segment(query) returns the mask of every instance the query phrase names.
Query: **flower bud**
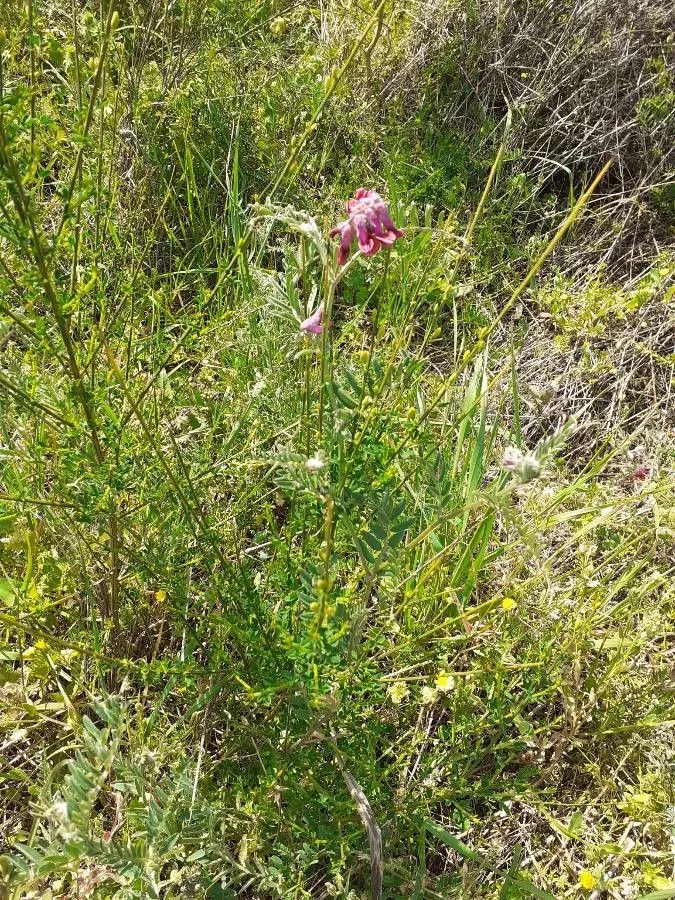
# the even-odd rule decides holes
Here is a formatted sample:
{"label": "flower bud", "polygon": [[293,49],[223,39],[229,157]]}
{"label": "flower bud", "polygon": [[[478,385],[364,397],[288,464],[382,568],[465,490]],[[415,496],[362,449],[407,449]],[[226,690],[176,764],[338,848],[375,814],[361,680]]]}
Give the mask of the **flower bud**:
{"label": "flower bud", "polygon": [[529,454],[523,458],[522,462],[517,471],[517,473],[523,483],[527,483],[538,478],[541,474],[542,469],[541,464],[537,458]]}
{"label": "flower bud", "polygon": [[516,448],[510,447],[505,450],[501,466],[506,471],[515,472],[523,459],[523,454]]}
{"label": "flower bud", "polygon": [[529,454],[524,455],[518,448],[510,447],[506,449],[502,462],[502,469],[516,474],[521,483],[527,483],[537,478],[541,475],[542,467],[541,463],[536,456]]}

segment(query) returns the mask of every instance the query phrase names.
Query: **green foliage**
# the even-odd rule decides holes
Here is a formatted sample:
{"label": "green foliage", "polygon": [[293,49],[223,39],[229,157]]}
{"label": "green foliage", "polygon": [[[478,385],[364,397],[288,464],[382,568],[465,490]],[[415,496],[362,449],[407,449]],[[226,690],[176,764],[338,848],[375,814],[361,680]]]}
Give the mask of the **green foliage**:
{"label": "green foliage", "polygon": [[[229,808],[206,798],[197,788],[199,773],[194,761],[177,742],[171,742],[171,757],[166,741],[153,747],[151,730],[142,728],[139,736],[131,709],[110,699],[104,704],[93,704],[100,726],[85,716],[76,732],[81,748],[69,762],[61,791],[50,796],[45,791],[37,803],[45,827],[39,850],[27,844],[15,844],[13,857],[5,859],[5,870],[11,880],[37,892],[48,881],[55,891],[75,894],[80,890],[103,897],[134,898],[203,896],[234,896],[234,888],[244,882],[265,889],[267,879],[263,873],[247,867],[245,853],[237,861],[227,849],[237,840],[236,814]],[[216,884],[220,893],[212,894]]]}
{"label": "green foliage", "polygon": [[614,324],[628,319],[644,305],[657,300],[667,303],[672,299],[673,290],[669,283],[675,270],[672,259],[666,254],[656,260],[654,268],[631,289],[622,289],[604,280],[601,273],[581,284],[570,279],[557,276],[536,293],[535,299],[539,306],[549,313],[562,341],[583,337],[594,338],[605,333]]}
{"label": "green foliage", "polygon": [[655,57],[649,61],[648,69],[657,76],[654,86],[654,94],[641,98],[637,106],[638,121],[646,130],[650,130],[667,120],[675,108],[675,90],[673,90],[673,79],[663,58]]}
{"label": "green foliage", "polygon": [[[571,215],[559,218],[526,177],[500,171],[507,148],[491,122],[448,130],[432,105],[460,70],[457,56],[421,66],[418,111],[394,80],[416,38],[414,10],[185,2],[164,6],[124,2],[120,6],[8,4],[0,12],[0,477],[0,774],[4,797],[0,894],[9,897],[364,897],[433,897],[571,896],[586,864],[608,884],[668,891],[664,861],[670,842],[671,667],[673,498],[667,443],[654,427],[632,453],[651,456],[649,476],[635,476],[625,451],[643,436],[617,433],[579,462],[586,421],[533,415],[519,373],[518,350],[530,339],[517,306],[561,239],[583,240],[583,225],[570,233],[592,190],[571,199]],[[611,324],[658,303],[667,329],[673,261],[664,253],[641,282],[620,288],[599,276],[538,282],[533,297],[565,338],[600,339]],[[327,226],[359,183],[379,188],[405,234],[390,250],[337,267]],[[319,337],[302,334],[299,324],[323,304],[325,328]],[[657,342],[650,352],[660,371],[672,363],[672,347]],[[520,213],[552,215],[551,228]],[[517,465],[499,466],[505,448]]]}

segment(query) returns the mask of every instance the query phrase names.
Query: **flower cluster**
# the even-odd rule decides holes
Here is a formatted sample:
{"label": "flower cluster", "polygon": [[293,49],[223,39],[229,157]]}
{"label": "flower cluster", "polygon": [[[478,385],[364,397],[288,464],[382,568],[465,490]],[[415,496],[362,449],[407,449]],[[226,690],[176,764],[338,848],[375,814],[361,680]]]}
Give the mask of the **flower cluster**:
{"label": "flower cluster", "polygon": [[330,231],[330,237],[341,234],[341,241],[338,253],[338,264],[342,266],[348,258],[352,241],[357,237],[359,249],[366,256],[372,256],[383,247],[390,247],[396,239],[403,236],[403,232],[395,227],[384,202],[378,193],[364,188],[359,188],[354,197],[347,202],[348,218]]}
{"label": "flower cluster", "polygon": [[631,479],[634,484],[640,484],[646,482],[650,477],[652,473],[651,466],[645,463],[640,463],[631,474]]}
{"label": "flower cluster", "polygon": [[[375,191],[359,188],[352,199],[347,202],[348,218],[330,231],[330,237],[340,234],[341,240],[337,257],[338,265],[342,266],[348,258],[353,240],[357,238],[360,251],[366,256],[372,256],[384,247],[390,247],[396,239],[402,237],[403,232],[396,228],[380,195]],[[313,240],[319,249],[322,260],[325,262],[325,247],[314,232],[318,230],[313,219],[300,221],[299,214],[275,208],[259,207],[266,214],[274,213],[276,217],[290,225]],[[322,335],[324,306],[322,302],[300,325],[300,332],[306,335]]]}

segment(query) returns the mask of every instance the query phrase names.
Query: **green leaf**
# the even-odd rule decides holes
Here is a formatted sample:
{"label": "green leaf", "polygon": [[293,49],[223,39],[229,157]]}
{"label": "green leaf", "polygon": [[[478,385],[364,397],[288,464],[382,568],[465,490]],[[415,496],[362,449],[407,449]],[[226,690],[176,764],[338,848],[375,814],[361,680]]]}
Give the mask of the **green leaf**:
{"label": "green leaf", "polygon": [[382,542],[373,534],[367,531],[362,533],[361,537],[368,545],[373,551],[377,553],[381,550],[382,546]]}
{"label": "green leaf", "polygon": [[376,562],[376,558],[368,546],[362,539],[356,538],[355,541],[356,546],[359,553],[368,563],[373,564]]}
{"label": "green leaf", "polygon": [[513,897],[515,900],[515,896],[511,890],[514,878],[516,879],[522,857],[522,848],[517,844],[514,848],[512,861],[509,870],[507,878],[505,880],[499,895],[499,900],[509,900]]}
{"label": "green leaf", "polygon": [[17,519],[17,515],[0,508],[0,535],[7,535],[11,533]]}
{"label": "green leaf", "polygon": [[332,389],[333,393],[342,404],[349,409],[353,410],[358,407],[358,401],[352,397],[349,396],[346,392],[335,383],[332,383]]}
{"label": "green leaf", "polygon": [[11,603],[17,595],[17,590],[10,579],[4,578],[0,578],[0,603]]}

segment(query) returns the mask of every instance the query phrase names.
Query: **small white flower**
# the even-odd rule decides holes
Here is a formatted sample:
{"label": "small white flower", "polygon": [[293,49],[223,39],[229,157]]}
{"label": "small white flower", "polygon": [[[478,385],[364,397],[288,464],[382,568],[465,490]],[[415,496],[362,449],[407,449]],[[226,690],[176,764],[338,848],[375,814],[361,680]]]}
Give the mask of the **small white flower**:
{"label": "small white flower", "polygon": [[542,471],[542,467],[540,462],[534,455],[528,454],[523,458],[522,462],[517,471],[521,481],[527,483],[540,477]]}
{"label": "small white flower", "polygon": [[445,671],[440,671],[436,679],[435,685],[438,691],[445,693],[449,693],[454,688],[455,680],[453,676]]}
{"label": "small white flower", "polygon": [[66,840],[73,840],[77,834],[76,830],[71,821],[68,807],[65,801],[59,798],[53,802],[48,814],[53,818],[59,830],[62,837]]}
{"label": "small white flower", "polygon": [[505,451],[502,462],[502,469],[516,474],[519,480],[523,483],[527,483],[537,478],[541,475],[542,467],[541,463],[535,455],[531,454],[524,455],[519,449],[512,447],[508,447]]}
{"label": "small white flower", "polygon": [[309,473],[314,474],[322,470],[325,466],[325,458],[322,450],[318,450],[313,457],[308,458],[305,463],[305,468]]}
{"label": "small white flower", "polygon": [[62,822],[66,822],[69,821],[69,814],[67,804],[61,800],[55,800],[51,807],[50,811],[54,818],[55,818]]}

